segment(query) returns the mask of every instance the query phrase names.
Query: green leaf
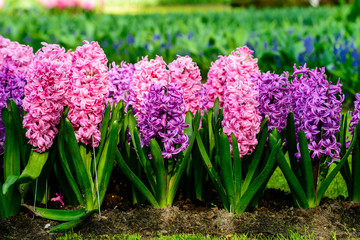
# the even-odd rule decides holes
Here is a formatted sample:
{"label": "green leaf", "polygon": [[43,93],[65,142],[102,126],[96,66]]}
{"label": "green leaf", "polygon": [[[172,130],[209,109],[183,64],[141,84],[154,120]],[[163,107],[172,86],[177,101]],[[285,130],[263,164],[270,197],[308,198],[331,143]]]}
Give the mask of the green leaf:
{"label": "green leaf", "polygon": [[226,193],[226,192],[222,183],[211,162],[207,154],[204,146],[200,136],[198,133],[196,136],[196,140],[205,165],[209,175],[222,201],[224,205],[224,207],[228,212],[230,209],[230,207]]}
{"label": "green leaf", "polygon": [[230,150],[230,144],[227,136],[223,133],[220,136],[219,149],[220,165],[222,178],[224,186],[224,187],[226,191],[230,206],[230,210],[235,204],[235,193],[233,177],[232,160]]}
{"label": "green leaf", "polygon": [[159,204],[152,193],[151,192],[146,186],[136,175],[128,166],[125,162],[119,150],[117,150],[116,153],[116,160],[118,164],[118,165],[122,171],[128,178],[136,187],[155,208],[160,208]]}
{"label": "green leaf", "polygon": [[160,147],[156,141],[155,139],[151,139],[150,143],[150,147],[152,155],[154,162],[154,166],[156,178],[156,197],[159,203],[161,209],[162,208],[166,208],[167,206],[167,179],[166,172],[167,170],[165,168],[164,161]]}
{"label": "green leaf", "polygon": [[[287,141],[288,153],[290,161],[291,168],[295,175],[298,180],[302,180],[302,175],[300,165],[298,161],[295,156],[298,150],[297,149],[297,142],[296,138],[295,125],[294,116],[292,112],[290,112],[287,119],[286,136]],[[302,181],[301,184],[305,184]]]}
{"label": "green leaf", "polygon": [[255,173],[259,166],[260,161],[265,147],[268,131],[268,124],[267,120],[264,121],[266,121],[261,129],[261,131],[258,139],[258,143],[256,147],[252,156],[253,156],[244,181],[242,187],[242,193],[244,193],[248,188],[248,187],[252,181]]}
{"label": "green leaf", "polygon": [[47,161],[49,152],[47,152],[39,153],[35,151],[31,151],[30,158],[28,162],[28,163],[18,179],[17,184],[27,183],[32,181],[39,177],[41,173],[42,169],[46,162]]}
{"label": "green leaf", "polygon": [[[360,135],[360,125],[358,122],[357,126],[354,131],[354,138],[356,134],[356,138],[357,140],[354,146],[352,157],[352,185],[351,183],[352,189],[352,200],[358,202],[360,202],[360,145],[359,141]],[[351,149],[351,147],[347,150]]]}
{"label": "green leaf", "polygon": [[[286,179],[291,190],[291,193],[294,198],[299,203],[300,207],[304,208],[305,209],[309,208],[309,206],[306,195],[301,185],[293,171],[290,167],[284,155],[283,151],[278,151],[277,157],[277,161]],[[273,149],[275,148],[278,141],[278,137],[277,139],[273,134],[270,134],[269,138],[269,142],[272,150]]]}
{"label": "green leaf", "polygon": [[70,221],[75,220],[81,217],[86,213],[85,208],[80,209],[71,211],[69,210],[49,209],[37,207],[34,210],[34,207],[26,204],[21,204],[35,214],[37,216],[48,219],[58,221]]}
{"label": "green leaf", "polygon": [[2,194],[5,195],[10,187],[17,181],[18,177],[19,176],[11,176],[7,177],[7,178],[5,182],[2,186]]}
{"label": "green leaf", "polygon": [[242,180],[242,160],[240,157],[240,155],[238,147],[238,143],[236,138],[234,134],[232,133],[231,135],[232,139],[233,159],[233,168],[235,192],[235,197],[237,198],[236,203],[241,196]]}
{"label": "green leaf", "polygon": [[86,223],[87,221],[93,214],[98,213],[98,211],[99,210],[95,209],[88,212],[79,218],[75,220],[58,225],[53,228],[48,232],[52,233],[54,232],[56,233],[69,231],[70,230],[80,226]]}
{"label": "green leaf", "polygon": [[[328,175],[323,181],[319,187],[318,191],[317,192],[317,204],[319,204],[323,196],[330,184],[333,180],[339,171],[345,163],[350,155],[351,151],[353,151],[353,162],[354,160],[354,155],[355,153],[355,158],[360,156],[359,154],[360,152],[358,138],[359,140],[359,136],[357,133],[353,138],[351,142],[350,146],[345,154],[337,165]],[[356,127],[354,131],[354,132],[358,131]]]}
{"label": "green leaf", "polygon": [[103,146],[105,143],[106,135],[108,130],[110,114],[111,106],[110,108],[110,103],[108,103],[103,116],[103,121],[102,119],[100,130],[101,136],[101,140],[98,149],[98,153],[96,154],[101,154],[102,152]]}
{"label": "green leaf", "polygon": [[299,134],[299,146],[301,154],[301,163],[303,171],[303,175],[305,182],[305,193],[306,193],[310,208],[315,207],[316,203],[316,199],[314,181],[313,177],[312,164],[308,147],[308,143],[305,134],[303,130],[301,130]]}
{"label": "green leaf", "polygon": [[274,148],[273,148],[264,168],[263,169],[260,174],[256,177],[252,183],[243,195],[240,200],[235,209],[235,213],[243,213],[246,209],[255,195],[258,191],[265,183],[265,181],[269,179],[269,175],[271,174],[273,169],[276,162],[276,157],[278,153],[281,146],[281,141],[280,139]]}

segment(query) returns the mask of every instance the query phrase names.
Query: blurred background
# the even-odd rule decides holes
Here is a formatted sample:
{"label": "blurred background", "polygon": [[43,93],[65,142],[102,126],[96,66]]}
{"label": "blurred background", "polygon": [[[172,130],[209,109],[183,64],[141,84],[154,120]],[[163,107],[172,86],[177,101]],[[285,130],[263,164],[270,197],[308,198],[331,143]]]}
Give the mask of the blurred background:
{"label": "blurred background", "polygon": [[41,47],[42,42],[59,44],[67,49],[73,49],[82,44],[83,40],[98,41],[107,55],[110,64],[113,60],[118,64],[122,61],[134,63],[146,55],[152,58],[160,54],[168,64],[178,55],[190,55],[200,67],[204,82],[211,64],[220,55],[227,55],[240,46],[246,45],[253,50],[261,70],[279,73],[286,71],[292,74],[294,64],[315,67],[325,67],[331,81],[336,81],[340,78],[350,109],[355,93],[360,92],[359,77],[360,21],[358,17],[360,10],[360,0],[208,0],[34,0],[0,0],[0,35],[14,41],[29,45],[36,51]]}

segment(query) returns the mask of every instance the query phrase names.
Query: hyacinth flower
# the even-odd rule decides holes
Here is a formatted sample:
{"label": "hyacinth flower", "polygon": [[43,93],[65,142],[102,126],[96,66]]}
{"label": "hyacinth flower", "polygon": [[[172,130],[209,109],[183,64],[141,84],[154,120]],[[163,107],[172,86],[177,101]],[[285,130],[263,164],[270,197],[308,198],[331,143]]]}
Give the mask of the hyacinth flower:
{"label": "hyacinth flower", "polygon": [[[314,207],[320,203],[323,195],[333,179],[345,162],[351,151],[356,141],[356,136],[353,140],[348,150],[340,154],[340,150],[346,146],[345,141],[339,141],[339,134],[343,135],[343,128],[341,122],[341,104],[344,99],[344,95],[342,94],[340,80],[335,84],[328,80],[325,74],[325,68],[315,69],[311,70],[304,65],[298,69],[295,64],[291,84],[291,112],[288,117],[286,135],[290,164],[289,165],[282,151],[279,151],[277,158],[280,167],[291,189],[294,200],[300,207],[307,208]],[[334,162],[338,163],[336,167],[329,173],[329,165]],[[275,139],[270,136],[270,147],[274,146]],[[342,147],[340,142],[344,143]]]}
{"label": "hyacinth flower", "polygon": [[200,70],[196,63],[192,61],[192,59],[188,56],[182,57],[178,55],[176,60],[168,64],[169,72],[169,82],[174,83],[178,86],[184,88],[184,101],[186,108],[184,117],[186,114],[186,112],[191,111],[195,116],[197,110],[201,109],[202,105],[201,102],[202,98],[201,93],[202,87]]}
{"label": "hyacinth flower", "polygon": [[131,87],[132,81],[132,80],[135,69],[133,64],[122,61],[120,66],[116,65],[114,61],[112,64],[112,68],[109,71],[109,78],[110,82],[109,93],[109,102],[112,102],[116,104],[122,100],[124,100],[127,105],[130,103],[129,95],[131,90],[130,85]]}
{"label": "hyacinth flower", "polygon": [[[59,151],[61,159],[61,166],[71,188],[67,187],[65,183],[59,183],[67,199],[72,198],[72,202],[85,206],[86,210],[100,209],[100,206],[105,194],[113,164],[112,163],[115,158],[115,148],[119,126],[118,122],[122,116],[119,113],[119,109],[123,107],[123,104],[118,104],[112,112],[112,116],[110,121],[110,106],[106,107],[109,90],[109,78],[107,66],[107,59],[103,51],[97,42],[90,42],[84,41],[84,45],[77,47],[73,53],[71,73],[67,98],[68,111],[61,120],[59,139]],[[76,169],[72,172],[67,171],[72,166]],[[119,118],[116,120],[114,115]]]}
{"label": "hyacinth flower", "polygon": [[129,167],[131,155],[129,155],[130,149],[128,144],[123,145],[126,151],[117,151],[116,161],[124,173],[151,204],[157,208],[164,208],[172,204],[182,175],[187,167],[192,147],[199,127],[200,117],[200,111],[198,111],[195,118],[189,111],[185,120],[183,116],[185,112],[186,107],[183,99],[184,89],[172,83],[164,85],[159,82],[154,82],[150,87],[143,104],[142,110],[138,112],[139,120],[137,122],[130,109],[127,114],[128,124],[132,142],[139,161],[148,181],[149,187],[141,181],[139,176]]}
{"label": "hyacinth flower", "polygon": [[[342,115],[341,129],[339,138],[341,143],[341,151],[340,155],[343,157],[348,149],[352,149],[351,168],[350,166],[350,162],[345,162],[343,167],[340,171],[345,180],[350,200],[353,201],[360,202],[360,174],[360,150],[359,141],[356,142],[353,148],[350,147],[350,141],[346,135],[347,132],[350,132],[352,138],[360,139],[359,130],[356,131],[360,117],[360,93],[355,94],[356,99],[354,102],[354,110],[347,114]],[[351,117],[349,124],[347,124],[348,120]]]}
{"label": "hyacinth flower", "polygon": [[282,133],[286,127],[288,114],[290,113],[290,83],[288,80],[288,73],[286,72],[280,75],[273,73],[267,72],[257,75],[253,75],[253,81],[257,82],[257,87],[259,91],[258,101],[259,103],[258,109],[263,119],[268,117],[269,131],[272,131],[275,127],[279,133]]}
{"label": "hyacinth flower", "polygon": [[[213,125],[216,125],[221,117],[217,114],[220,107],[219,98],[215,100],[214,107],[209,109],[207,115],[207,120],[205,126],[210,130],[207,136],[200,133],[196,138],[199,152],[204,162],[210,178],[214,184],[216,189],[220,196],[226,210],[230,212],[241,213],[245,211],[248,206],[256,204],[272,173],[275,169],[276,155],[280,148],[281,142],[279,138],[275,148],[271,151],[268,149],[264,150],[267,136],[268,128],[267,117],[261,124],[261,115],[257,108],[259,104],[257,100],[259,92],[251,76],[258,73],[257,60],[250,54],[253,52],[246,47],[242,47],[231,53],[227,58],[227,62],[224,67],[225,71],[225,83],[223,97],[224,101],[223,106],[223,119],[221,122],[222,128],[215,127],[223,131],[215,131]],[[203,145],[207,138],[211,139],[208,146]],[[217,164],[220,168],[220,175],[214,168]]]}

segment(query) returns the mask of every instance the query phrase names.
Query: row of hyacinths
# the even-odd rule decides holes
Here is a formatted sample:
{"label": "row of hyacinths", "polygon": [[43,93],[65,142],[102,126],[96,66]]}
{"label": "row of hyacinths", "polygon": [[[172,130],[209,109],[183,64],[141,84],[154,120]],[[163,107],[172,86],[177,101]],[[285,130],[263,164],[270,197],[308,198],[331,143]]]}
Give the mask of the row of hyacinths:
{"label": "row of hyacinths", "polygon": [[[106,56],[97,42],[86,42],[74,51],[68,51],[57,45],[44,43],[42,48],[34,54],[31,47],[0,37],[0,107],[6,106],[6,99],[11,98],[27,112],[23,122],[29,142],[38,152],[43,152],[50,148],[58,131],[57,126],[65,106],[69,107],[68,119],[72,122],[78,142],[97,146],[100,140],[99,127],[106,103],[124,100],[127,106],[131,105],[137,118],[142,144],[148,146],[152,138],[160,140],[164,143],[164,158],[170,158],[187,148],[188,140],[183,130],[188,126],[184,123],[186,112],[191,111],[194,115],[198,109],[206,110],[212,107],[217,97],[223,112],[223,132],[231,139],[231,133],[235,134],[239,146],[240,156],[250,154],[257,144],[256,134],[259,133],[261,120],[269,116],[269,129],[277,128],[280,133],[286,126],[286,119],[290,111],[294,112],[296,131],[304,130],[309,143],[312,159],[319,158],[322,152],[334,159],[338,158],[340,146],[334,135],[339,130],[341,105],[344,99],[339,81],[333,85],[326,77],[324,68],[311,70],[304,66],[298,69],[295,64],[291,80],[287,72],[281,75],[268,72],[261,73],[257,64],[257,59],[252,56],[252,51],[245,46],[238,48],[228,56],[221,56],[211,64],[206,83],[202,84],[200,71],[196,63],[188,56],[178,56],[173,62],[166,64],[160,56],[149,60],[147,56],[135,64],[123,62],[118,66],[113,62],[109,71]],[[2,154],[5,137],[3,124],[0,120],[0,154]],[[356,101],[351,125],[353,130],[359,112],[358,101]],[[322,128],[324,132],[322,140],[318,137]]]}

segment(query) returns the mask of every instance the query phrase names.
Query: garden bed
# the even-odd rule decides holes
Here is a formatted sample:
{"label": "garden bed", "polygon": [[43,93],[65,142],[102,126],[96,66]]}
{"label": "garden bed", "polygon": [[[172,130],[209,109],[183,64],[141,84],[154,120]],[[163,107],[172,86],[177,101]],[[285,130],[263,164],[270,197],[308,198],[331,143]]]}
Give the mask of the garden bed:
{"label": "garden bed", "polygon": [[[212,201],[193,203],[189,201],[178,200],[173,207],[169,207],[165,209],[156,209],[148,205],[137,205],[132,208],[129,201],[122,199],[118,195],[108,194],[103,206],[102,216],[96,215],[86,225],[74,230],[85,236],[103,236],[118,234],[139,234],[144,238],[156,237],[160,234],[165,235],[170,235],[184,233],[188,234],[199,233],[204,235],[223,236],[231,236],[228,234],[244,234],[262,236],[269,236],[280,234],[287,236],[289,231],[298,232],[303,235],[313,233],[316,239],[330,239],[335,235],[339,239],[360,237],[360,203],[341,201],[325,198],[320,206],[307,210],[296,208],[293,204],[290,196],[281,191],[271,189],[266,191],[263,199],[257,207],[237,216],[226,212],[216,200]],[[37,217],[33,218],[27,210],[23,209],[20,215],[0,220],[0,235],[8,239],[53,239],[64,234],[50,234],[45,227],[49,222],[52,227],[60,223]]]}

